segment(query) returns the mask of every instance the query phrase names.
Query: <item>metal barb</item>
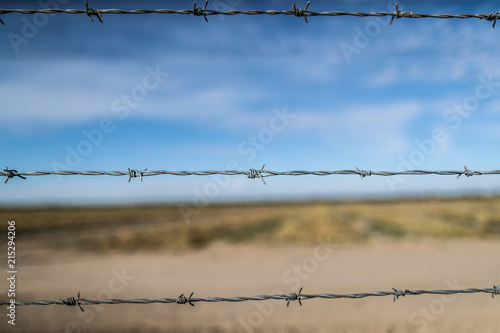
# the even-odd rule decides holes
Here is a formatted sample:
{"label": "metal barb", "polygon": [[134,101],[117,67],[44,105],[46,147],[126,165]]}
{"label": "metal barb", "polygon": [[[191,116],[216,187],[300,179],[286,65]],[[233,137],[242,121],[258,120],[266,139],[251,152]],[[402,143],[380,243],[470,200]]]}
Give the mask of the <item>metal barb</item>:
{"label": "metal barb", "polygon": [[470,170],[464,165],[464,170],[463,172],[458,174],[457,176],[457,180],[463,173],[466,177],[470,177],[474,175],[474,172]]}
{"label": "metal barb", "polygon": [[360,170],[357,166],[356,169],[361,178],[362,179],[367,176],[371,176],[371,170],[365,171],[367,170]]}
{"label": "metal barb", "polygon": [[486,19],[489,21],[493,21],[493,29],[495,29],[495,24],[497,24],[498,14],[500,14],[500,11],[499,11],[495,13],[491,12]]}
{"label": "metal barb", "polygon": [[24,179],[26,179],[27,178],[23,176],[19,174],[18,174],[17,170],[9,170],[7,166],[4,170],[5,173],[6,171],[6,175],[7,177],[4,183],[5,184],[7,184],[8,180],[12,178],[17,176],[18,177]]}
{"label": "metal barb", "polygon": [[248,178],[253,179],[254,179],[257,177],[259,177],[262,181],[265,186],[266,184],[266,183],[263,176],[262,177],[262,172],[265,166],[265,164],[263,164],[260,170],[250,169],[249,168]]}
{"label": "metal barb", "polygon": [[0,19],[0,23],[2,23],[2,25],[6,25],[5,24],[1,18]]}
{"label": "metal barb", "polygon": [[139,177],[141,182],[143,181],[143,172],[148,170],[147,169],[147,168],[143,171],[136,170],[132,170],[129,168],[128,167],[129,178],[128,182],[130,183],[130,180],[133,178]]}
{"label": "metal barb", "polygon": [[391,26],[394,19],[394,18],[398,19],[404,17],[406,16],[404,15],[409,15],[413,14],[413,12],[407,11],[399,11],[398,4],[398,2],[396,2],[395,5],[396,9],[395,12],[391,13],[393,14],[390,21],[390,24]]}
{"label": "metal barb", "polygon": [[307,15],[306,11],[307,11],[311,1],[310,2],[309,0],[304,9],[298,8],[296,8],[296,4],[295,3],[292,5],[290,6],[292,7],[294,12],[294,16],[298,17],[302,17],[302,15],[305,19],[305,22],[308,23],[307,19]]}
{"label": "metal barb", "polygon": [[78,292],[78,294],[77,298],[72,297],[68,298],[65,300],[63,300],[63,303],[69,306],[73,306],[78,305],[78,306],[83,313],[84,311],[84,310],[81,306],[79,299],[80,299],[80,292]]}
{"label": "metal barb", "polygon": [[500,286],[493,285],[492,297],[493,299],[495,294],[500,294]]}
{"label": "metal barb", "polygon": [[190,296],[187,298],[182,294],[179,296],[175,302],[179,304],[185,304],[187,303],[194,307],[194,305],[191,301],[191,297],[193,296],[194,292],[192,292]]}
{"label": "metal barb", "polygon": [[485,20],[490,21],[494,21],[492,27],[495,28],[496,22],[498,18],[498,14],[500,14],[500,11],[496,12],[492,12],[488,14],[485,18]]}
{"label": "metal barb", "polygon": [[287,308],[289,305],[290,301],[294,301],[298,300],[298,301],[301,307],[302,305],[301,300],[300,295],[301,297],[301,292],[303,288],[304,287],[301,287],[298,293],[298,294],[294,292],[287,295],[289,296],[286,298],[287,302]]}
{"label": "metal barb", "polygon": [[411,291],[411,289],[401,290],[393,288],[394,294],[393,299],[394,303],[399,297],[405,297],[406,293],[410,291]]}
{"label": "metal barb", "polygon": [[467,168],[464,164],[464,173],[466,177],[470,177],[473,176],[473,172],[467,169]]}
{"label": "metal barb", "polygon": [[390,24],[391,26],[392,24],[392,23],[395,16],[398,20],[400,13],[398,7],[398,2],[395,3],[396,8],[396,12],[395,10],[394,14],[391,19]]}
{"label": "metal barb", "polygon": [[205,3],[204,8],[196,8],[197,2],[197,1],[194,2],[193,9],[193,14],[196,16],[203,16],[206,22],[208,23],[208,20],[206,14],[207,5],[209,0],[206,0]]}
{"label": "metal barb", "polygon": [[88,5],[88,1],[85,1],[86,8],[86,12],[89,18],[93,23],[94,21],[91,16],[94,15],[96,16],[101,23],[103,23],[103,21],[101,19],[102,15],[99,9],[89,8]]}

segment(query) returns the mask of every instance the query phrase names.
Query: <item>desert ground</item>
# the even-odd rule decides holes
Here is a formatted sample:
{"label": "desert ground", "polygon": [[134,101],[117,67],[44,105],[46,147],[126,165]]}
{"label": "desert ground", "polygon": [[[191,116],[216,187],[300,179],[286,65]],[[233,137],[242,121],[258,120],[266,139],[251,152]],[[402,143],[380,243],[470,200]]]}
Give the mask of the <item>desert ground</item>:
{"label": "desert ground", "polygon": [[[178,206],[5,208],[1,210],[3,258],[0,267],[7,274],[7,221],[16,220],[16,300],[56,300],[76,297],[79,291],[82,298],[95,299],[176,298],[181,294],[196,297],[220,297],[286,294],[302,289],[304,294],[329,293],[341,294],[406,289],[418,290],[488,288],[500,283],[500,198],[427,199],[396,201],[316,202],[257,205],[219,205],[204,207],[186,221]],[[359,299],[314,299],[291,302],[288,308],[283,300],[228,303],[160,304],[83,305],[84,312],[74,305],[16,306],[16,326],[9,325],[6,306],[1,307],[0,331],[17,332],[487,332],[500,332],[500,294],[494,298],[488,292],[474,294],[405,296],[394,301],[392,296],[371,297]],[[0,300],[7,301],[8,280],[2,279]]]}

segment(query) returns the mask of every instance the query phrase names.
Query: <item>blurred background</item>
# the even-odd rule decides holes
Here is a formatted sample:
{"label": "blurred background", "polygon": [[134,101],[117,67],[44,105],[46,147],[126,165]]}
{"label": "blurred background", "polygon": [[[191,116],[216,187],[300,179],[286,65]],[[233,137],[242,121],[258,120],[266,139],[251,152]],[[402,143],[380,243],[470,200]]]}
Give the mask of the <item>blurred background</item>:
{"label": "blurred background", "polygon": [[[208,16],[208,21],[193,15],[102,15],[103,24],[84,15],[61,14],[37,15],[3,14],[0,31],[0,163],[19,172],[42,170],[189,170],[264,169],[273,171],[358,169],[378,171],[439,170],[498,170],[500,74],[498,32],[491,21],[472,19],[418,19],[379,17],[308,17],[258,15]],[[64,299],[81,294],[88,299],[174,298],[195,291],[194,297],[287,294],[304,286],[304,293],[355,293],[381,290],[489,288],[500,281],[500,265],[494,259],[500,248],[500,205],[498,176],[408,176],[384,177],[332,176],[268,177],[265,182],[241,176],[158,176],[128,181],[128,176],[48,176],[10,179],[0,192],[0,220],[16,222],[17,300]],[[198,303],[193,307],[175,304],[84,306],[84,310],[59,305],[17,307],[17,327],[0,322],[0,331],[118,332],[346,332],[497,332],[500,304],[488,294],[476,295],[406,297],[395,302],[390,296],[352,300],[312,300],[286,307],[284,302]],[[400,1],[398,10],[432,14],[485,14],[498,10],[485,2],[455,1]],[[308,6],[313,11],[394,12],[393,1],[316,1]],[[193,9],[193,1],[89,1],[90,8]],[[291,10],[289,1],[210,0],[206,8],[224,11],[259,9]],[[1,1],[0,8],[85,8],[85,1],[63,0]],[[1,240],[6,240],[7,224],[2,222]],[[1,261],[0,269],[7,272],[7,259]],[[4,278],[1,291],[10,287]],[[306,0],[295,4],[304,9]]]}

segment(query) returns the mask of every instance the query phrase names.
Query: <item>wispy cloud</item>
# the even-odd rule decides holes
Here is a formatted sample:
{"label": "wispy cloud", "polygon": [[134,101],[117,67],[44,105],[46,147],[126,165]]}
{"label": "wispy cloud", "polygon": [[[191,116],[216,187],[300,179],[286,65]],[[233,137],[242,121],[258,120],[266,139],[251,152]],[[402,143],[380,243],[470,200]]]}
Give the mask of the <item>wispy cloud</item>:
{"label": "wispy cloud", "polygon": [[297,111],[297,121],[291,125],[291,129],[305,135],[320,136],[333,145],[345,146],[345,150],[350,147],[355,147],[361,151],[369,151],[386,154],[398,153],[407,146],[408,140],[405,133],[413,120],[423,113],[418,102],[400,102],[374,106],[359,105],[340,110],[333,109],[319,111]]}

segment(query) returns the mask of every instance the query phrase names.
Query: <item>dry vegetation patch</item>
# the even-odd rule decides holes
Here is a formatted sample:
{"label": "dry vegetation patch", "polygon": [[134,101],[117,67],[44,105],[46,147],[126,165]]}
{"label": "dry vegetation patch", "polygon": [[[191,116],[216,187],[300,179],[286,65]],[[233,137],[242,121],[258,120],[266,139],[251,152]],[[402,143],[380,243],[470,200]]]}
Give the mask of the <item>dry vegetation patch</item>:
{"label": "dry vegetation patch", "polygon": [[396,201],[328,202],[281,204],[215,205],[206,207],[197,215],[193,215],[189,223],[184,220],[178,206],[89,207],[83,208],[1,209],[0,214],[3,220],[16,219],[19,240],[34,241],[41,247],[61,249],[70,248],[97,251],[126,251],[166,249],[174,251],[203,248],[214,242],[284,244],[314,244],[318,239],[327,237],[334,242],[364,242],[377,237],[417,239],[428,237],[457,238],[500,238],[500,198],[464,198],[460,199],[436,199]]}

